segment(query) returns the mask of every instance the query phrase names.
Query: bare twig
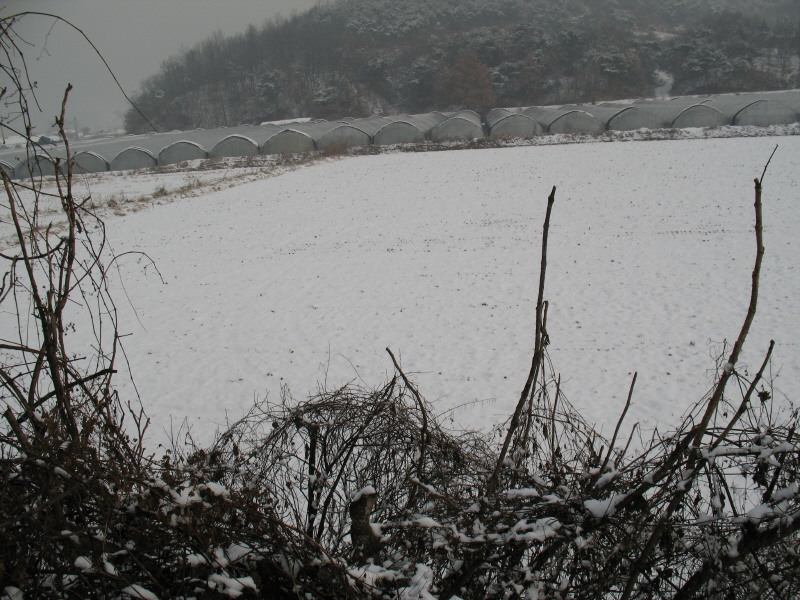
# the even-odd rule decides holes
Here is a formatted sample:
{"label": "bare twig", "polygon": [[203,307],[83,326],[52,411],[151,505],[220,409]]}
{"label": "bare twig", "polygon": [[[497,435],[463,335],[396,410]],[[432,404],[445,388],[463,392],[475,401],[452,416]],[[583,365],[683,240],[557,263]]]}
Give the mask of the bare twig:
{"label": "bare twig", "polygon": [[547,244],[549,229],[550,217],[555,199],[556,186],[554,186],[549,196],[543,228],[542,239],[542,248],[539,283],[536,311],[535,344],[531,367],[529,373],[508,428],[506,435],[493,472],[487,486],[487,495],[491,495],[496,489],[499,479],[499,475],[507,455],[513,437],[519,425],[521,415],[527,402],[530,401],[532,385],[537,375],[542,361],[543,345],[542,335],[543,331],[542,321],[544,306],[543,298],[547,260]]}

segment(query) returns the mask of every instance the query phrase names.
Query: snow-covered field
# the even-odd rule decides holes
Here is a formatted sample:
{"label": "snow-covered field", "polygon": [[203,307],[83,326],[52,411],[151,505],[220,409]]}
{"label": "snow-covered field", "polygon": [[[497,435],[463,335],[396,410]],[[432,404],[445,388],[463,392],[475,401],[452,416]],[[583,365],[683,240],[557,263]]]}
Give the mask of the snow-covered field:
{"label": "snow-covered field", "polygon": [[[568,399],[592,422],[609,434],[622,408],[633,371],[640,373],[627,422],[667,428],[708,389],[721,340],[736,338],[746,310],[755,245],[753,233],[753,183],[776,144],[780,145],[764,180],[766,252],[759,308],[741,363],[759,365],[771,337],[777,341],[773,372],[776,389],[795,401],[800,391],[800,272],[800,136],[602,143],[351,157],[326,161],[190,198],[147,204],[127,216],[108,215],[108,235],[116,251],[142,250],[154,259],[166,283],[130,256],[120,260],[125,287],[116,291],[133,376],[152,422],[151,442],[164,441],[164,432],[187,417],[197,438],[207,442],[217,425],[241,416],[257,397],[277,399],[284,383],[296,398],[353,380],[373,387],[391,375],[390,346],[427,398],[459,424],[488,428],[512,412],[530,364],[540,253],[541,226],[551,186],[558,186],[551,225],[547,287],[550,352]],[[152,193],[153,176],[125,176],[92,183],[93,195],[110,198],[124,182],[140,193]],[[117,380],[124,395],[134,393],[122,373]]]}

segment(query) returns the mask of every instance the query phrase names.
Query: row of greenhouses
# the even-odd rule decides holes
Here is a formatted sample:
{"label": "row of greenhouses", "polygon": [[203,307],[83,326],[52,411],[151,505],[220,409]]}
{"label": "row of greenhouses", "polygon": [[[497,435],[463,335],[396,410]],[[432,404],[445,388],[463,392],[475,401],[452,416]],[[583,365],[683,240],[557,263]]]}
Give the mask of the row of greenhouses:
{"label": "row of greenhouses", "polygon": [[[149,168],[209,158],[298,153],[363,146],[468,140],[488,136],[528,137],[545,134],[566,133],[598,133],[609,130],[626,131],[645,129],[733,126],[768,126],[800,122],[800,91],[790,91],[722,95],[706,97],[678,97],[670,99],[648,99],[629,102],[606,102],[597,104],[493,109],[483,119],[472,110],[450,113],[434,112],[416,115],[377,116],[333,122],[309,119],[207,130],[180,131],[71,142],[70,149],[74,171],[95,172]],[[32,174],[55,175],[57,158],[64,167],[65,145],[39,143],[35,156],[28,156],[26,147],[0,149],[0,168],[12,177],[27,177]]]}

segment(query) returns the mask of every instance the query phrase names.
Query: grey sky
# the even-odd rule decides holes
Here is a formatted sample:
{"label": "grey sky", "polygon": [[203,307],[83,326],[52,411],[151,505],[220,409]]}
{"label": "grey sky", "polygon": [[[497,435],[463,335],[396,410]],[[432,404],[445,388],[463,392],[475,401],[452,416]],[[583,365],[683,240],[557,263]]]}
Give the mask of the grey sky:
{"label": "grey sky", "polygon": [[[23,11],[40,11],[59,15],[83,30],[101,52],[128,94],[137,90],[142,79],[157,72],[163,59],[201,41],[218,29],[226,35],[242,32],[250,22],[260,27],[265,19],[281,14],[285,16],[306,10],[316,4],[314,0],[0,0],[0,17]],[[67,83],[72,83],[75,89],[70,94],[67,117],[71,125],[77,119],[79,128],[105,129],[121,127],[120,115],[127,110],[127,104],[100,60],[78,33],[64,24],[47,17],[27,16],[15,30],[36,47],[26,50],[26,59],[39,88],[37,94],[43,114],[34,116],[36,131],[43,133],[51,128]]]}

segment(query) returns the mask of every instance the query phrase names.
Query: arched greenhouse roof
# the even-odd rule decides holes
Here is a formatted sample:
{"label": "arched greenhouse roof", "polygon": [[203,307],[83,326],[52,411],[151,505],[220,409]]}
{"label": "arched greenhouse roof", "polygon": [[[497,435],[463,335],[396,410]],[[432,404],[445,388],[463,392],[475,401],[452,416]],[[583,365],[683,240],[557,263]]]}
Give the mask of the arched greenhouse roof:
{"label": "arched greenhouse roof", "polygon": [[402,117],[402,120],[411,123],[420,129],[424,134],[426,138],[430,138],[431,133],[436,126],[448,119],[445,115],[439,112],[433,112],[417,115],[406,115]]}
{"label": "arched greenhouse roof", "polygon": [[467,119],[481,126],[481,128],[483,123],[481,118],[475,111],[469,110],[463,110],[456,113],[452,116],[455,117]]}
{"label": "arched greenhouse roof", "polygon": [[417,126],[405,120],[398,120],[387,124],[377,131],[373,137],[373,143],[377,145],[389,145],[405,143],[420,143],[426,140],[425,133]]}
{"label": "arched greenhouse roof", "polygon": [[6,161],[0,160],[0,170],[6,173],[9,178],[15,178],[15,172],[14,168],[11,164]]}
{"label": "arched greenhouse roof", "polygon": [[163,165],[176,164],[184,161],[208,158],[208,152],[198,143],[186,140],[180,140],[169,145],[162,149],[158,156],[158,164]]}
{"label": "arched greenhouse roof", "polygon": [[469,140],[484,137],[484,131],[480,117],[472,111],[462,111],[458,113],[437,125],[431,132],[431,139],[435,141],[458,140]]}
{"label": "arched greenhouse roof", "polygon": [[345,124],[356,128],[362,131],[368,135],[371,142],[377,132],[387,125],[392,123],[393,119],[377,116],[352,120]]}
{"label": "arched greenhouse roof", "polygon": [[298,123],[291,126],[291,130],[297,131],[309,135],[314,140],[315,144],[327,133],[332,129],[341,125],[340,123],[333,122],[329,122],[325,120],[318,120],[313,122],[303,123]]}
{"label": "arched greenhouse roof", "polygon": [[155,167],[157,164],[157,159],[150,151],[140,147],[130,147],[117,154],[110,164],[111,170],[128,170]]}
{"label": "arched greenhouse roof", "polygon": [[226,137],[215,144],[209,154],[211,158],[222,157],[239,157],[257,155],[259,152],[258,144],[251,138],[238,134],[234,134]]}
{"label": "arched greenhouse roof", "polygon": [[646,109],[660,117],[663,121],[663,127],[681,128],[722,126],[730,124],[730,118],[714,107],[701,103],[696,99],[686,99],[682,98],[665,101],[645,103]]}
{"label": "arched greenhouse roof", "polygon": [[41,154],[37,154],[26,161],[21,161],[14,171],[16,178],[21,179],[26,179],[31,177],[52,176],[56,175],[56,168],[54,160],[49,156]]}
{"label": "arched greenhouse roof", "polygon": [[346,124],[339,124],[327,132],[316,141],[317,148],[321,150],[332,144],[336,144],[344,148],[348,148],[368,145],[372,142],[369,134],[358,128],[352,125]]}
{"label": "arched greenhouse roof", "polygon": [[567,133],[600,132],[605,131],[602,122],[583,110],[540,107],[529,107],[521,113],[537,121],[542,127],[544,131],[551,133]]}
{"label": "arched greenhouse roof", "polygon": [[788,91],[773,92],[756,94],[749,94],[755,97],[776,101],[788,106],[796,112],[800,118],[800,90],[790,90]]}
{"label": "arched greenhouse roof", "polygon": [[[110,170],[110,164],[105,158],[97,153],[89,151],[84,151],[76,154],[72,157],[73,169],[73,173],[89,173],[104,172]],[[62,172],[66,173],[66,164],[61,166]]]}
{"label": "arched greenhouse roof", "polygon": [[489,126],[489,135],[493,137],[502,136],[527,137],[544,133],[542,126],[533,119],[525,115],[511,113],[496,120]]}
{"label": "arched greenhouse roof", "polygon": [[600,121],[607,130],[630,131],[644,128],[651,129],[656,129],[663,126],[662,119],[645,108],[626,104],[619,104],[606,103],[598,105],[589,105],[581,106],[581,109],[590,114]]}
{"label": "arched greenhouse roof", "polygon": [[732,125],[743,126],[766,126],[782,124],[790,124],[798,121],[798,115],[792,108],[778,101],[763,99],[755,99],[749,95],[733,96],[724,95],[712,98],[704,101],[706,105],[716,108],[730,119]]}
{"label": "arched greenhouse roof", "polygon": [[316,146],[314,140],[309,134],[293,129],[286,129],[276,133],[263,143],[261,147],[261,154],[289,154],[310,152],[316,150]]}
{"label": "arched greenhouse roof", "polygon": [[511,109],[505,108],[494,108],[487,113],[485,120],[487,127],[490,130],[495,123],[501,119],[517,112],[517,111]]}
{"label": "arched greenhouse roof", "polygon": [[427,113],[434,116],[441,120],[438,122],[442,122],[452,117],[458,113],[453,112],[431,111],[433,112]]}

